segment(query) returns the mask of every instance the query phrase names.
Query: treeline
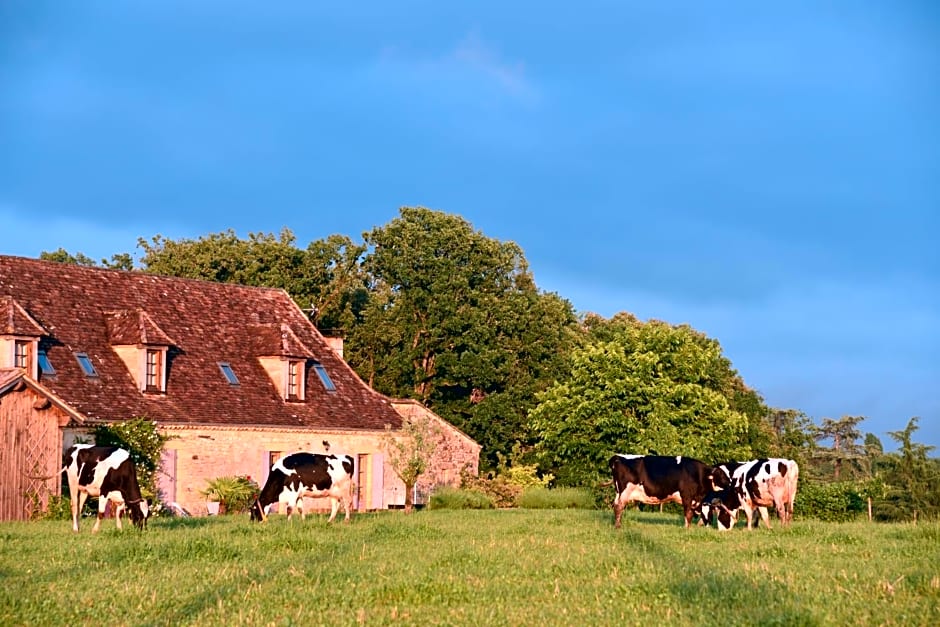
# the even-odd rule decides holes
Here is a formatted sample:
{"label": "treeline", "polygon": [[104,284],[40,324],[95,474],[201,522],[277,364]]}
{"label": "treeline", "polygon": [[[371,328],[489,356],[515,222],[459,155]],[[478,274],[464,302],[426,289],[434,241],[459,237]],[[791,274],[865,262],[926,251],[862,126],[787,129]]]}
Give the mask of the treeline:
{"label": "treeline", "polygon": [[639,320],[625,311],[607,319],[591,313],[579,315],[562,295],[538,290],[520,246],[486,237],[461,217],[420,207],[404,208],[389,223],[362,234],[361,241],[335,234],[301,248],[287,228],[278,235],[257,233],[241,239],[231,230],[194,239],[171,240],[160,235],[137,241],[143,255],[136,266],[129,252],[99,262],[61,249],[40,254],[43,259],[168,275],[285,289],[325,334],[343,334],[346,359],[365,381],[385,395],[418,399],[482,444],[484,469],[532,463],[562,486],[590,485],[602,478],[610,452],[690,455],[711,462],[767,456],[787,456],[800,462],[806,482],[836,482],[866,506],[870,496],[879,517],[890,519],[940,515],[940,460],[928,458],[931,448],[912,441],[918,422],[912,418],[905,429],[892,434],[901,450],[886,455],[877,437],[858,431],[862,417],[825,418],[816,426],[801,411],[770,408],[730,364],[717,341],[686,325]]}

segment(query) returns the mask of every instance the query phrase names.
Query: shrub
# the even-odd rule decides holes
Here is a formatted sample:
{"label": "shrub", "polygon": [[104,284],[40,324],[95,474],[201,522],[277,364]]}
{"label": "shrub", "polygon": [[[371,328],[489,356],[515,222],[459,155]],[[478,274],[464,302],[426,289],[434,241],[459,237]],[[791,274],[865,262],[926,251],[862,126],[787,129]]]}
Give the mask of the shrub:
{"label": "shrub", "polygon": [[159,499],[156,486],[156,478],[164,445],[170,438],[160,433],[155,422],[142,417],[137,417],[121,422],[96,426],[93,431],[96,444],[100,446],[118,446],[128,450],[136,469],[142,494],[153,506]]}
{"label": "shrub", "polygon": [[824,483],[809,481],[802,481],[799,487],[794,508],[796,513],[803,516],[829,522],[841,522],[854,520],[867,510],[867,504],[859,486],[852,482]]}
{"label": "shrub", "polygon": [[595,509],[594,495],[588,490],[580,488],[560,488],[550,489],[540,486],[532,486],[524,490],[517,500],[517,506],[521,508],[536,509]]}
{"label": "shrub", "polygon": [[248,477],[244,476],[223,476],[207,481],[207,488],[200,492],[209,500],[220,502],[222,512],[227,513],[236,513],[245,512],[257,498],[260,492],[258,484]]}
{"label": "shrub", "polygon": [[429,505],[430,509],[494,509],[494,502],[489,496],[478,491],[465,489],[458,489],[447,487],[441,487],[431,494]]}
{"label": "shrub", "polygon": [[541,478],[537,474],[537,469],[535,465],[528,465],[518,464],[511,466],[506,465],[500,454],[500,463],[495,476],[480,477],[471,475],[466,472],[462,473],[462,488],[481,492],[490,497],[496,507],[501,508],[515,507],[519,498],[525,489],[533,487],[539,487],[546,488],[553,478],[552,474]]}

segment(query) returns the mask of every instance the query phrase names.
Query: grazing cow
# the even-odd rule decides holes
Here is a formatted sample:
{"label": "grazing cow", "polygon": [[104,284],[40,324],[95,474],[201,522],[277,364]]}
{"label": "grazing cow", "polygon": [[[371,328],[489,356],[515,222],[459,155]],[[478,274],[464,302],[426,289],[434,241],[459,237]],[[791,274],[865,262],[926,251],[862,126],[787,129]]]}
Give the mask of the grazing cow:
{"label": "grazing cow", "polygon": [[143,530],[149,515],[149,504],[141,496],[134,465],[127,450],[113,446],[94,446],[87,444],[75,444],[66,451],[63,460],[63,472],[67,473],[70,494],[73,531],[78,532],[80,512],[89,496],[99,498],[98,515],[91,532],[98,532],[109,501],[115,502],[115,517],[117,529],[122,529],[121,517],[125,506],[135,526]]}
{"label": "grazing cow", "polygon": [[[735,523],[737,510],[743,508],[747,518],[747,528],[752,530],[754,509],[758,510],[766,528],[771,528],[767,508],[772,505],[776,508],[779,517],[784,526],[789,525],[792,520],[793,510],[799,475],[799,467],[795,461],[779,458],[753,460],[746,462],[730,462],[717,466],[715,470],[715,484],[724,489],[708,494],[702,508],[703,517],[710,521],[710,505],[719,511],[719,528],[730,528]],[[725,527],[720,519],[725,514]],[[726,522],[730,515],[730,525]]]}
{"label": "grazing cow", "polygon": [[329,497],[331,502],[331,514],[328,522],[334,521],[341,501],[345,514],[345,522],[349,522],[352,499],[354,460],[350,455],[320,454],[305,452],[298,452],[287,455],[273,464],[268,477],[257,499],[251,508],[251,520],[266,521],[265,507],[274,502],[286,502],[289,508],[288,519],[292,516],[294,507],[299,509],[304,520],[303,497]]}
{"label": "grazing cow", "polygon": [[699,507],[705,494],[712,489],[712,467],[692,458],[679,456],[672,457],[662,456],[614,455],[609,462],[616,493],[614,503],[615,527],[620,528],[622,512],[628,502],[633,501],[649,504],[661,504],[667,502],[676,502],[683,504],[686,527],[690,527],[693,514]]}

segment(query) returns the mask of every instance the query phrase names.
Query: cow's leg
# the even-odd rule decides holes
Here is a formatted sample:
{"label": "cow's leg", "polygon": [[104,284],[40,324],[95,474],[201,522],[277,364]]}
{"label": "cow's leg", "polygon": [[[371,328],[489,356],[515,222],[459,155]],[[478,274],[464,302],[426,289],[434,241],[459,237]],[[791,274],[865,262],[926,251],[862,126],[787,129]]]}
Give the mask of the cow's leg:
{"label": "cow's leg", "polygon": [[615,528],[617,529],[621,528],[621,519],[624,506],[619,493],[614,501],[613,506],[614,515],[615,521]]}
{"label": "cow's leg", "polygon": [[684,525],[687,530],[692,527],[691,521],[694,515],[695,503],[694,499],[687,501],[683,501],[684,517]]}
{"label": "cow's leg", "polygon": [[340,503],[338,497],[330,496],[331,509],[331,513],[328,520],[328,523],[332,523],[334,520],[339,509]]}
{"label": "cow's leg", "polygon": [[767,529],[771,529],[772,528],[769,521],[769,517],[767,507],[763,506],[759,506],[758,509],[760,513],[761,518],[764,524]]}
{"label": "cow's leg", "polygon": [[86,501],[88,497],[87,492],[80,491],[78,494],[78,501],[76,510],[74,512],[73,530],[77,532],[79,529],[79,521]]}
{"label": "cow's leg", "polygon": [[344,523],[349,523],[350,519],[350,515],[352,506],[352,489],[342,497],[342,503],[344,510]]}
{"label": "cow's leg", "polygon": [[122,524],[121,517],[124,512],[125,508],[125,502],[116,502],[114,510],[117,530],[122,530]]}
{"label": "cow's leg", "polygon": [[99,497],[98,508],[98,512],[97,516],[96,521],[92,529],[92,533],[97,533],[100,528],[101,522],[105,514],[108,502],[109,502],[107,498],[103,493]]}
{"label": "cow's leg", "polygon": [[80,494],[70,486],[71,501],[70,502],[73,526],[73,532],[79,532],[79,515],[81,506],[79,502],[83,503],[84,500]]}
{"label": "cow's leg", "polygon": [[745,512],[747,519],[747,529],[752,531],[753,527],[753,517],[754,511],[753,507],[748,505],[744,505]]}

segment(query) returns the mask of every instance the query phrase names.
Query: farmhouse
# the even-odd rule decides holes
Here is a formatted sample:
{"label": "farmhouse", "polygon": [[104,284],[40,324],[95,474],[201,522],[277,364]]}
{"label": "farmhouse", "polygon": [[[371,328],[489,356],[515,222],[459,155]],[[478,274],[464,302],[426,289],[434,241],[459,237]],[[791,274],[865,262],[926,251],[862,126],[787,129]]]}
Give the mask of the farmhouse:
{"label": "farmhouse", "polygon": [[404,417],[425,416],[438,424],[439,445],[429,473],[423,477],[418,491],[440,484],[456,485],[464,468],[477,473],[480,445],[415,401],[389,399],[371,389],[341,357],[342,344],[321,334],[285,291],[94,268],[0,255],[0,477],[0,520],[21,519],[60,491],[62,452],[95,425],[142,417],[153,420],[170,439],[163,455],[159,486],[164,502],[177,502],[196,515],[208,511],[201,492],[209,479],[231,475],[248,475],[262,485],[273,461],[294,450],[351,454],[356,461],[354,506],[360,510],[382,509],[404,504],[404,486],[391,469],[381,444],[387,428],[399,431]]}

